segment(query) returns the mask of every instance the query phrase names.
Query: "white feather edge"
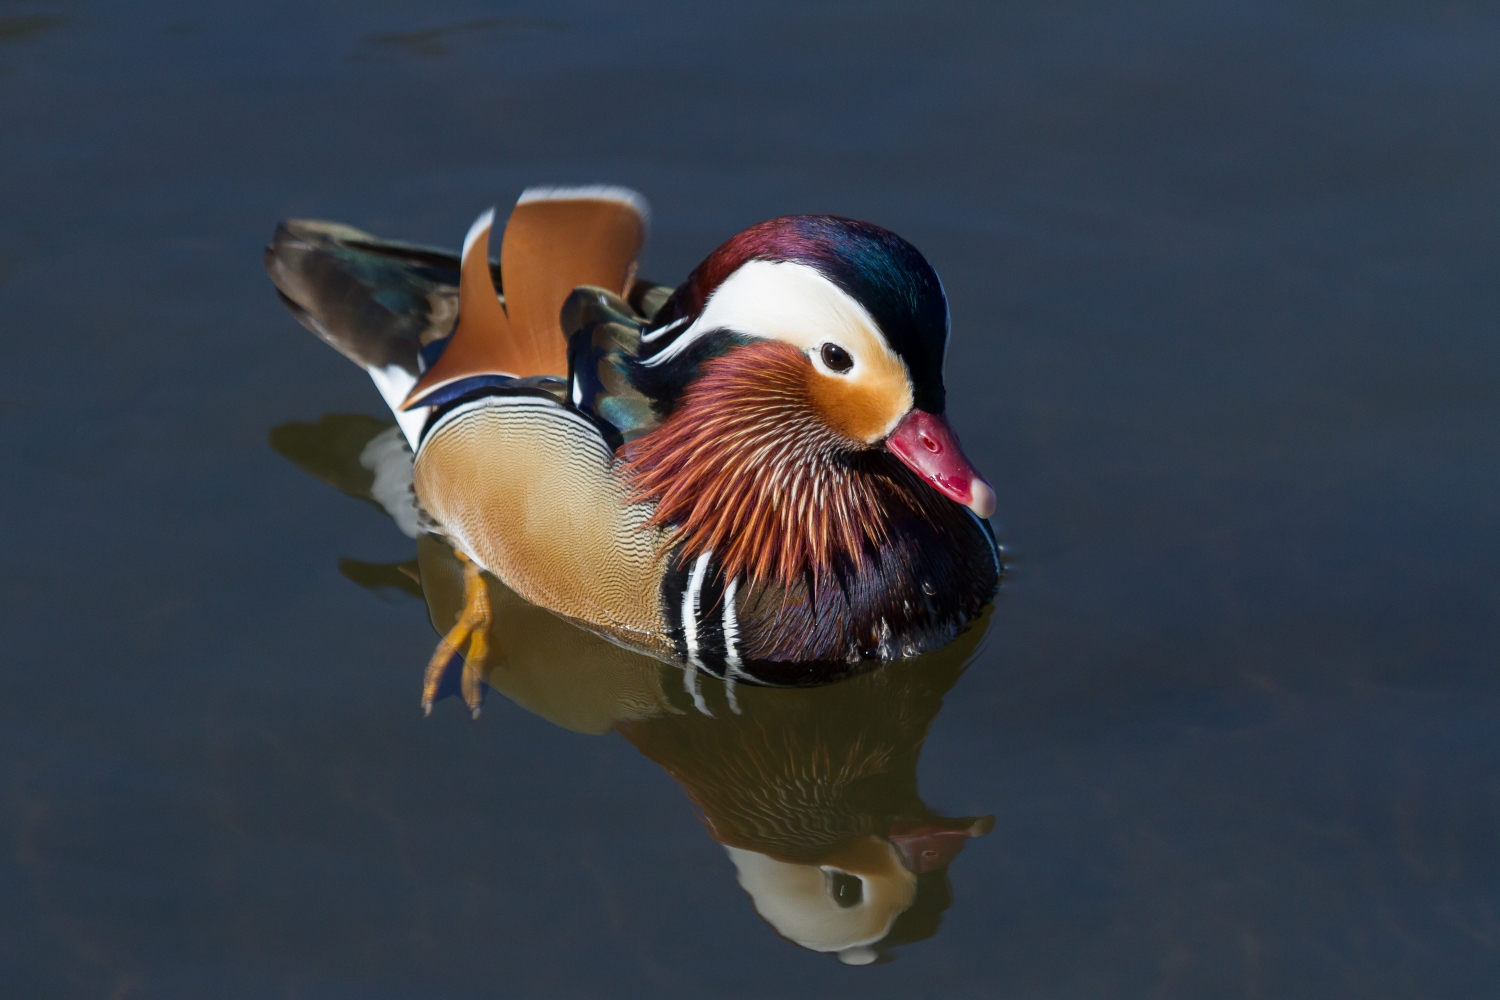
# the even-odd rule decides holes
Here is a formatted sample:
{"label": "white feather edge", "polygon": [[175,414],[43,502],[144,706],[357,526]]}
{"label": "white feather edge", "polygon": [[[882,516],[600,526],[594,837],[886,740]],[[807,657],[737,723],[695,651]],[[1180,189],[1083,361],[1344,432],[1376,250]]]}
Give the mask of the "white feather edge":
{"label": "white feather edge", "polygon": [[738,577],[731,579],[724,593],[724,609],[722,619],[726,650],[726,673],[730,680],[741,673],[742,663],[738,648],[739,632],[735,602],[737,593]]}
{"label": "white feather edge", "polygon": [[649,225],[650,213],[649,202],[639,193],[623,186],[601,185],[586,185],[573,187],[551,186],[537,186],[526,188],[516,202],[517,206],[533,202],[548,201],[589,200],[611,201],[628,205],[639,215],[644,223]]}
{"label": "white feather edge", "polygon": [[471,225],[464,240],[461,255],[461,262],[467,261],[470,249],[476,240],[486,231],[493,227],[495,208],[492,207],[479,215]]}
{"label": "white feather edge", "polygon": [[688,317],[682,317],[663,326],[642,335],[640,340],[647,343],[655,341],[664,335],[676,329],[687,321]]}
{"label": "white feather edge", "polygon": [[593,423],[575,411],[569,410],[550,399],[533,396],[485,396],[459,405],[447,411],[434,424],[429,439],[453,422],[464,419],[476,411],[492,407],[541,410],[558,419],[572,423],[578,430],[588,432],[580,438],[596,448],[605,462],[612,458],[612,453]]}
{"label": "white feather edge", "polygon": [[416,383],[418,377],[395,364],[382,368],[371,366],[366,369],[397,421],[413,452],[417,450],[420,434],[431,407],[420,407],[403,411],[401,406]]}
{"label": "white feather edge", "polygon": [[712,551],[706,551],[699,556],[692,571],[688,585],[684,592],[681,615],[683,632],[687,649],[687,661],[684,665],[684,684],[686,692],[692,697],[696,709],[705,715],[712,716],[698,683],[698,671],[704,667],[698,655],[698,620],[700,595]]}
{"label": "white feather edge", "polygon": [[704,552],[698,558],[691,573],[688,587],[684,590],[681,613],[682,624],[689,661],[695,667],[702,666],[698,654],[698,624],[700,594],[712,552]]}

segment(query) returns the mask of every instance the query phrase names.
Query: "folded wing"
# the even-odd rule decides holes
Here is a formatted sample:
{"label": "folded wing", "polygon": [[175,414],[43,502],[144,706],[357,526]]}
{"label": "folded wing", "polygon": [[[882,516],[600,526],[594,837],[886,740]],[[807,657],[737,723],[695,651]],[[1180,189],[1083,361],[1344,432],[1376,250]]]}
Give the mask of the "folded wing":
{"label": "folded wing", "polygon": [[636,262],[647,233],[647,207],[640,196],[624,188],[529,188],[519,200],[507,224],[501,244],[501,273],[507,299],[501,305],[487,264],[493,211],[478,218],[464,245],[458,327],[442,355],[414,386],[404,408],[420,407],[427,396],[446,385],[471,376],[493,374],[521,377],[568,374],[567,343],[558,318],[564,302],[576,286],[593,285],[624,295],[635,276]]}

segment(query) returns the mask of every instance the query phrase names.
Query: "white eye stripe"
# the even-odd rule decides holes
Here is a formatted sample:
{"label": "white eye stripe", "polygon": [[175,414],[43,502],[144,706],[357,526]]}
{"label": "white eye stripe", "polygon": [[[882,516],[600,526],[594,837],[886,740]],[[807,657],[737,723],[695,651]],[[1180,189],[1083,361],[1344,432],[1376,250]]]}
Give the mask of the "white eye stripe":
{"label": "white eye stripe", "polygon": [[[698,339],[721,328],[754,338],[783,340],[805,350],[817,348],[841,331],[846,342],[869,338],[889,352],[891,348],[872,317],[862,305],[809,264],[753,260],[742,266],[715,290],[699,317],[656,355],[643,362],[647,365],[657,365],[675,357]],[[643,337],[643,342],[667,331],[670,325]]]}

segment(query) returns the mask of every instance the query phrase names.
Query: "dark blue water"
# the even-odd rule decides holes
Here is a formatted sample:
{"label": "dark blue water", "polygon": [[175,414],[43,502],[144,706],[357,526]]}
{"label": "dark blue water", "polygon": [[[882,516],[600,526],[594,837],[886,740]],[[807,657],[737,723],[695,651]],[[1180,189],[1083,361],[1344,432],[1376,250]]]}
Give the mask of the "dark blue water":
{"label": "dark blue water", "polygon": [[[1024,4],[491,5],[457,2],[139,4],[0,2],[0,446],[5,457],[0,625],[0,990],[6,997],[1492,997],[1500,980],[1500,336],[1500,13],[1486,3]],[[260,269],[260,250],[282,217],[334,218],[388,237],[456,246],[475,214],[532,184],[600,181],[638,187],[655,208],[643,274],[672,283],[732,232],[774,214],[835,211],[895,228],[940,270],[954,309],[948,409],[970,455],[995,485],[1012,568],[974,660],[921,689],[928,730],[891,728],[908,812],[995,819],[949,866],[920,928],[862,969],[795,945],[762,919],[689,795],[707,779],[673,771],[688,722],[586,736],[491,693],[476,723],[453,697],[423,720],[418,685],[435,637],[423,601],[351,582],[350,560],[393,566],[416,554],[380,511],[336,491],[268,444],[273,427],[382,408],[365,376],[290,320]],[[791,730],[877,712],[873,688],[746,705]]]}

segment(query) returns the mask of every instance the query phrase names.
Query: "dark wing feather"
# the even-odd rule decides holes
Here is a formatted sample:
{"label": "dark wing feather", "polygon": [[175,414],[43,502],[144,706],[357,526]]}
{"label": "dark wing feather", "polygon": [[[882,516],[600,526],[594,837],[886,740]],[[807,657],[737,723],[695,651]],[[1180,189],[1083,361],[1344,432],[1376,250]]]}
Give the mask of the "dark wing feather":
{"label": "dark wing feather", "polygon": [[[416,376],[422,348],[451,334],[458,313],[459,255],[432,248],[381,240],[359,230],[336,223],[312,220],[289,220],[279,225],[264,255],[265,267],[287,307],[303,325],[361,367],[387,368],[396,365]],[[491,272],[498,275],[498,263],[491,262]]]}
{"label": "dark wing feather", "polygon": [[[638,354],[644,319],[626,300],[604,288],[585,286],[575,289],[564,303],[561,320],[568,337],[569,394],[574,407],[594,420],[613,449],[655,428],[659,421],[649,398],[634,387],[627,374],[627,365]],[[651,298],[648,291],[638,297]]]}

